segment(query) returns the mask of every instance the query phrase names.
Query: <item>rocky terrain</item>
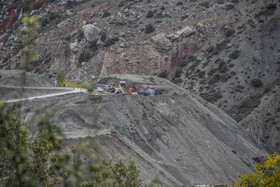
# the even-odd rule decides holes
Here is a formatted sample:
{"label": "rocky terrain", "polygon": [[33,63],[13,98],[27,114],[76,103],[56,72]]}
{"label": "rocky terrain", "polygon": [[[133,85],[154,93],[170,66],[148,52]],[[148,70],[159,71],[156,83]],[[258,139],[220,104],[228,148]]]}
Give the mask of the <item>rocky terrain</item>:
{"label": "rocky terrain", "polygon": [[[24,102],[22,110],[24,119],[28,122],[28,128],[32,135],[36,130],[34,122],[37,115],[47,110],[55,111],[54,121],[58,123],[66,137],[65,149],[72,149],[84,143],[92,143],[98,138],[99,147],[97,154],[104,159],[116,159],[120,156],[124,156],[127,160],[131,158],[136,158],[141,174],[147,184],[159,179],[164,185],[175,186],[202,184],[218,185],[223,184],[233,184],[236,179],[245,172],[250,173],[254,170],[258,161],[262,160],[267,150],[262,143],[251,135],[231,118],[219,109],[201,98],[174,84],[165,79],[148,76],[122,75],[112,75],[97,81],[102,83],[126,81],[128,87],[138,84],[154,84],[165,88],[164,95],[146,97],[142,96],[131,96],[132,103],[128,103],[126,96],[119,94],[98,95],[94,94],[77,94],[38,99],[28,102]],[[91,150],[96,152],[95,147]]]}
{"label": "rocky terrain", "polygon": [[[279,1],[275,0],[222,0],[210,1],[200,0],[196,1],[188,0],[181,1],[177,0],[162,1],[156,0],[83,0],[79,1],[53,0],[41,5],[41,8],[29,11],[29,15],[38,15],[41,24],[41,28],[36,47],[38,60],[35,64],[34,72],[46,75],[51,79],[55,79],[57,73],[64,72],[68,80],[77,83],[86,83],[95,81],[98,77],[118,73],[125,73],[145,75],[155,75],[166,78],[194,93],[198,94],[232,116],[237,121],[244,126],[273,150],[278,151],[280,141],[277,135],[271,135],[279,126],[279,114],[277,106],[271,103],[261,104],[264,99],[274,100],[279,98],[279,94],[268,94],[267,89],[275,86],[274,91],[279,89],[276,83],[279,78],[280,67],[279,58],[280,53],[279,49],[280,21]],[[2,29],[8,22],[3,21],[9,19],[15,22],[8,30],[1,31],[0,42],[0,65],[5,69],[16,69],[21,67],[20,62],[19,44],[21,36],[21,32],[24,28],[19,21],[22,17],[22,11],[16,1],[2,1],[0,5],[1,11]],[[262,117],[262,120],[252,121],[252,126],[245,123],[253,119],[249,115],[256,107],[275,112],[269,112],[272,116]],[[250,103],[246,98],[258,98],[256,102]],[[244,115],[239,115],[235,108],[243,109]],[[248,103],[251,107],[244,107],[244,102]]]}
{"label": "rocky terrain", "polygon": [[[132,106],[128,105],[124,96],[108,96],[96,97],[78,93],[32,101],[26,104],[27,120],[31,121],[36,112],[51,106],[59,112],[56,118],[73,145],[92,140],[93,136],[99,136],[104,149],[99,153],[106,158],[122,155],[127,157],[138,156],[141,171],[149,171],[144,176],[147,181],[157,178],[169,185],[196,184],[231,184],[241,173],[252,171],[255,163],[265,152],[262,143],[269,149],[280,153],[280,93],[279,89],[280,71],[280,21],[279,0],[217,0],[213,1],[199,0],[52,0],[39,0],[29,6],[17,0],[0,0],[0,69],[0,84],[6,86],[15,86],[22,81],[19,71],[9,71],[22,68],[22,33],[27,27],[20,23],[25,11],[31,16],[38,16],[41,27],[36,43],[37,61],[33,64],[34,68],[29,76],[31,81],[27,87],[50,87],[55,84],[56,75],[64,73],[68,82],[87,84],[98,81],[105,83],[126,79],[128,83],[139,82],[157,83],[169,88],[168,94],[158,97],[132,97]],[[16,88],[0,87],[0,99],[10,99],[18,97]],[[53,92],[48,90],[29,89],[26,95],[35,96]],[[116,76],[99,79],[115,73],[119,74],[150,75],[166,78],[146,77]],[[241,126],[261,141],[261,143],[245,132]],[[170,84],[166,79],[178,85]]]}

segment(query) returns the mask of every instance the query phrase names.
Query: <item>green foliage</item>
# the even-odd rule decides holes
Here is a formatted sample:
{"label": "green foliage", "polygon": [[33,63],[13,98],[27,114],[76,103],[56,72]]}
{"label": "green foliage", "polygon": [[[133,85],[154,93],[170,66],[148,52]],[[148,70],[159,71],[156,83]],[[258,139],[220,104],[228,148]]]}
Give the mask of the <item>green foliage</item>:
{"label": "green foliage", "polygon": [[115,37],[111,38],[107,38],[107,40],[105,42],[104,46],[107,47],[108,47],[115,44],[115,42],[119,41],[119,38],[118,37]]}
{"label": "green foliage", "polygon": [[109,162],[103,160],[103,161],[100,165],[100,167],[96,170],[101,172],[97,175],[94,176],[92,181],[84,183],[82,186],[86,187],[93,186],[110,186],[131,187],[137,187],[141,186],[142,181],[138,179],[139,172],[138,168],[135,163],[135,160],[131,160],[127,166],[124,162],[124,158],[120,157],[118,162],[114,164],[113,163],[111,159]]}
{"label": "green foliage", "polygon": [[229,10],[234,8],[234,5],[232,4],[227,4],[226,6],[226,10]]}
{"label": "green foliage", "polygon": [[183,5],[183,2],[182,1],[178,1],[176,4],[177,6],[182,5]]}
{"label": "green foliage", "polygon": [[102,32],[101,35],[101,41],[104,42],[105,42],[105,41],[107,38],[107,36],[105,32]]}
{"label": "green foliage", "polygon": [[242,51],[236,50],[232,52],[229,56],[229,58],[233,59],[237,59],[240,55],[240,52]]}
{"label": "green foliage", "polygon": [[65,74],[63,72],[59,72],[56,77],[57,82],[60,84],[62,84],[66,79]]}
{"label": "green foliage", "polygon": [[63,136],[58,126],[50,121],[54,113],[49,111],[44,115],[37,119],[37,132],[33,140],[27,141],[28,133],[24,126],[26,125],[17,115],[19,110],[17,106],[9,106],[1,101],[0,106],[0,159],[0,175],[1,185],[6,186],[19,186],[23,187],[28,186],[124,186],[134,187],[141,186],[142,182],[139,178],[139,171],[133,159],[126,165],[122,157],[114,164],[112,160],[108,162],[100,159],[89,151],[93,145],[96,150],[96,146],[91,143],[80,145],[69,152],[62,151],[61,146]]}
{"label": "green foliage", "polygon": [[208,8],[210,4],[210,2],[208,1],[204,2],[203,2],[198,5]]}
{"label": "green foliage", "polygon": [[103,13],[102,18],[105,18],[110,16],[111,14],[108,10],[104,10]]}
{"label": "green foliage", "polygon": [[171,82],[175,84],[179,84],[183,82],[184,81],[180,78],[176,79],[173,79]]}
{"label": "green foliage", "polygon": [[27,140],[28,135],[24,125],[26,125],[18,116],[17,106],[9,106],[1,102],[0,107],[0,122],[1,126],[0,133],[0,144],[1,148],[0,153],[0,178],[5,186],[37,186],[35,185],[46,183],[48,178],[48,162],[52,151],[59,147],[60,143],[59,139],[57,138],[60,134],[59,129],[53,124],[48,121],[49,116],[38,120],[38,125],[39,131],[32,143],[28,143]]}
{"label": "green foliage", "polygon": [[228,37],[232,36],[235,32],[236,31],[232,28],[227,28],[229,29],[226,29],[225,33],[226,37]]}
{"label": "green foliage", "polygon": [[218,72],[215,72],[208,82],[210,85],[214,84],[219,81],[221,77],[221,73],[217,71]]}
{"label": "green foliage", "polygon": [[216,92],[212,93],[203,93],[199,95],[207,101],[211,103],[213,103],[217,101],[223,97],[220,92]]}
{"label": "green foliage", "polygon": [[24,47],[21,52],[22,52],[24,56],[23,60],[22,58],[24,64],[23,65],[25,69],[25,70],[30,71],[32,70],[34,65],[37,60],[37,56],[36,53],[29,48],[24,46],[30,45],[32,46],[36,46],[36,44],[35,40],[38,36],[38,31],[40,27],[39,21],[37,16],[28,17],[30,16],[28,14],[24,14],[24,16],[22,20],[22,22],[26,27],[26,28],[22,33],[22,39],[20,43],[18,44],[20,47]]}
{"label": "green foliage", "polygon": [[266,8],[270,10],[275,10],[277,7],[276,3],[270,3]]}
{"label": "green foliage", "polygon": [[78,42],[80,42],[84,37],[84,32],[81,30],[80,30],[77,37]]}
{"label": "green foliage", "polygon": [[216,2],[219,4],[224,4],[224,0],[217,0]]}
{"label": "green foliage", "polygon": [[82,62],[88,62],[90,60],[91,56],[90,52],[88,51],[83,51],[80,55],[78,59],[78,61],[81,65]]}
{"label": "green foliage", "polygon": [[168,77],[168,73],[165,69],[163,72],[161,72],[158,76],[162,78],[167,78]]}
{"label": "green foliage", "polygon": [[87,87],[88,92],[93,92],[94,90],[94,86],[91,85]]}
{"label": "green foliage", "polygon": [[279,186],[280,182],[280,155],[273,154],[271,155],[267,154],[267,158],[266,162],[261,164],[257,164],[257,168],[256,172],[250,175],[246,173],[242,176],[237,179],[240,180],[235,182],[237,183],[233,186],[235,187],[245,187],[249,186],[268,187],[274,187]]}
{"label": "green foliage", "polygon": [[181,76],[182,72],[182,70],[177,70],[175,74],[175,78],[179,78]]}
{"label": "green foliage", "polygon": [[154,24],[148,24],[147,26],[146,24],[145,33],[148,34],[149,34],[155,31],[155,29],[153,25]]}
{"label": "green foliage", "polygon": [[154,16],[153,11],[149,10],[147,14],[146,18],[152,18]]}
{"label": "green foliage", "polygon": [[261,80],[262,79],[257,78],[253,78],[251,81],[252,86],[257,87],[261,87],[263,84]]}
{"label": "green foliage", "polygon": [[182,67],[186,66],[188,63],[187,59],[183,59],[185,58],[181,59],[178,61],[178,64]]}

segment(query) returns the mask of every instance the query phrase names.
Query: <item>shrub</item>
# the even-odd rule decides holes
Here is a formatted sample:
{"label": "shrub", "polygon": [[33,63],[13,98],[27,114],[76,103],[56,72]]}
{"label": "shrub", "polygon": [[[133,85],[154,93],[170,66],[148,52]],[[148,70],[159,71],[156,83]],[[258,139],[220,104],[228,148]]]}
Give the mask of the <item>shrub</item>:
{"label": "shrub", "polygon": [[147,34],[149,34],[155,31],[155,29],[153,25],[154,24],[149,23],[151,24],[146,25],[145,32]]}
{"label": "shrub", "polygon": [[221,60],[219,60],[219,63],[217,69],[220,73],[226,73],[228,70],[227,64],[223,61]]}
{"label": "shrub", "polygon": [[272,3],[270,4],[266,7],[266,8],[270,10],[275,10],[277,7],[276,3]]}
{"label": "shrub", "polygon": [[233,59],[237,59],[240,55],[240,52],[242,51],[236,50],[232,52],[229,56],[229,58]]}
{"label": "shrub", "polygon": [[102,18],[105,18],[111,15],[109,11],[108,10],[104,10],[103,13]]}
{"label": "shrub", "polygon": [[217,0],[216,2],[219,4],[223,4],[224,2],[224,0]]}
{"label": "shrub", "polygon": [[59,72],[56,77],[56,79],[58,83],[62,83],[66,80],[65,75],[63,72]]}
{"label": "shrub", "polygon": [[234,8],[234,5],[233,4],[229,4],[227,5],[226,6],[226,10],[229,10]]}
{"label": "shrub", "polygon": [[158,76],[162,78],[167,78],[168,77],[168,73],[165,69],[163,72],[161,72]]}
{"label": "shrub", "polygon": [[119,38],[118,37],[114,37],[112,38],[108,38],[105,42],[104,46],[107,47],[108,47],[115,44],[116,41],[119,41]]}
{"label": "shrub", "polygon": [[86,62],[90,60],[91,56],[92,55],[88,52],[90,51],[83,51],[80,55],[78,59],[79,63]]}
{"label": "shrub", "polygon": [[198,5],[208,8],[210,4],[210,2],[206,1],[207,2],[203,2]]}
{"label": "shrub", "polygon": [[255,173],[249,175],[246,173],[242,176],[237,179],[240,180],[235,182],[237,183],[233,186],[235,187],[252,186],[266,186],[268,187],[279,186],[280,182],[280,155],[273,154],[271,155],[267,154],[267,159],[265,163],[257,164],[257,169]]}
{"label": "shrub", "polygon": [[226,29],[225,33],[226,37],[228,37],[232,36],[235,32],[236,31],[232,28],[227,28],[229,29]]}
{"label": "shrub", "polygon": [[187,65],[188,61],[185,59],[180,59],[178,62],[179,66],[181,66],[182,67]]}
{"label": "shrub", "polygon": [[252,86],[257,87],[261,87],[263,85],[262,81],[258,78],[253,78],[251,81]]}
{"label": "shrub", "polygon": [[208,84],[212,85],[213,84],[214,84],[220,80],[221,76],[220,72],[217,71],[217,73],[216,71],[208,82]]}
{"label": "shrub", "polygon": [[59,16],[60,15],[56,12],[51,12],[49,15],[49,20],[51,21],[57,19]]}
{"label": "shrub", "polygon": [[179,78],[181,75],[182,71],[181,70],[177,70],[175,74],[175,78]]}
{"label": "shrub", "polygon": [[178,1],[176,4],[176,5],[180,6],[178,5],[183,5],[183,2],[182,1]]}
{"label": "shrub", "polygon": [[152,11],[150,9],[147,14],[146,18],[152,18],[154,15]]}
{"label": "shrub", "polygon": [[179,84],[183,82],[183,80],[179,78],[180,79],[173,79],[171,82],[175,84]]}
{"label": "shrub", "polygon": [[198,74],[198,75],[199,78],[203,78],[205,75],[206,74],[205,71],[200,71]]}
{"label": "shrub", "polygon": [[212,45],[210,46],[205,50],[209,53],[212,53],[215,49],[215,47],[216,46]]}
{"label": "shrub", "polygon": [[84,32],[83,31],[79,31],[77,38],[78,42],[80,42],[84,37]]}
{"label": "shrub", "polygon": [[107,37],[107,36],[105,32],[102,32],[101,35],[101,41],[104,42],[105,42],[105,41]]}
{"label": "shrub", "polygon": [[220,92],[216,92],[212,93],[203,93],[199,95],[207,101],[211,103],[213,103],[217,101],[223,97]]}

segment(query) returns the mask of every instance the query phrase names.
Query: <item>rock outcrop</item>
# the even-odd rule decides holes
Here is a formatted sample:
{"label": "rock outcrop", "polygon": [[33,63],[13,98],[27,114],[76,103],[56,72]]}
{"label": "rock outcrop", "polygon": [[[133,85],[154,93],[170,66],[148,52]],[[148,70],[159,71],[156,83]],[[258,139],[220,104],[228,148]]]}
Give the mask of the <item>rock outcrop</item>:
{"label": "rock outcrop", "polygon": [[166,37],[166,34],[162,33],[158,35],[152,37],[152,41],[153,41],[157,50],[163,53],[167,52],[172,48],[172,44],[170,40]]}
{"label": "rock outcrop", "polygon": [[88,25],[83,26],[84,35],[86,39],[90,42],[97,41],[101,38],[101,32],[102,30],[98,27],[91,24],[86,24]]}

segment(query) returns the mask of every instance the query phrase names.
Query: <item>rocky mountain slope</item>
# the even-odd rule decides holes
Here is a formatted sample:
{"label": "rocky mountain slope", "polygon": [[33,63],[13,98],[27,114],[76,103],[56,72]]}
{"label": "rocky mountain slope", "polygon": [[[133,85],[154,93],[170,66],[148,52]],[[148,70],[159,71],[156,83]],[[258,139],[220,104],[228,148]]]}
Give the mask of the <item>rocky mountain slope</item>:
{"label": "rocky mountain slope", "polygon": [[[118,73],[125,73],[145,75],[156,75],[166,78],[213,103],[221,109],[229,114],[252,133],[275,151],[279,151],[279,112],[277,103],[279,96],[278,85],[274,83],[279,79],[280,66],[279,59],[280,53],[279,49],[280,21],[279,0],[218,0],[214,1],[172,0],[165,1],[153,0],[90,0],[77,1],[55,0],[44,4],[40,9],[31,11],[29,15],[39,15],[42,29],[37,41],[38,60],[35,66],[34,72],[47,75],[54,79],[57,73],[64,72],[69,81],[86,83],[95,81],[98,77]],[[6,69],[15,69],[20,67],[19,54],[17,44],[20,40],[20,32],[25,27],[15,24],[14,26],[2,33],[0,40],[0,64]],[[13,1],[2,1],[1,6],[2,21],[11,13]],[[265,91],[271,87],[275,87],[273,93]],[[271,115],[260,116],[260,110]],[[15,9],[20,18],[20,9]],[[264,103],[265,99],[272,101]],[[239,115],[242,109],[243,114]]]}
{"label": "rocky mountain slope", "polygon": [[[194,95],[182,88],[164,79],[148,76],[122,75],[113,75],[102,79],[99,83],[126,81],[128,86],[145,83],[158,85],[164,87],[166,91],[163,95],[146,97],[142,96],[131,96],[132,101],[129,105],[127,98],[121,94],[114,95],[110,94],[106,95],[84,94],[40,99],[24,103],[23,112],[29,122],[28,128],[30,132],[36,132],[33,122],[36,115],[50,109],[55,111],[54,121],[58,123],[67,138],[65,149],[71,149],[84,143],[92,143],[97,137],[99,145],[98,155],[104,159],[117,158],[122,155],[127,159],[135,157],[145,183],[149,183],[154,180],[158,180],[169,186],[178,186],[200,184],[211,184],[215,185],[226,184],[230,185],[244,172],[251,173],[256,166],[256,161],[261,160],[267,151],[260,142],[241,127],[231,118],[215,106]],[[96,152],[95,148],[91,149]]]}

